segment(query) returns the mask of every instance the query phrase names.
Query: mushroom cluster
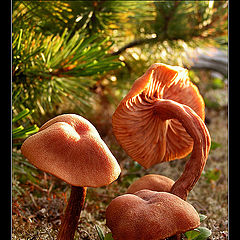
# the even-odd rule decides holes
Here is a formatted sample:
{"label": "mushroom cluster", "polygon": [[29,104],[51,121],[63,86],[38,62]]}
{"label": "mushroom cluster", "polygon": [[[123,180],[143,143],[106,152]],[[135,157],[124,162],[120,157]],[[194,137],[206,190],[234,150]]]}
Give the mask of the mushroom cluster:
{"label": "mushroom cluster", "polygon": [[[112,118],[113,131],[117,140],[122,147],[132,159],[140,164],[145,168],[149,168],[156,164],[184,157],[191,153],[190,158],[185,165],[183,173],[175,182],[167,177],[151,175],[144,176],[131,185],[125,195],[117,197],[111,202],[106,211],[106,222],[112,233],[115,240],[128,239],[134,240],[139,239],[145,240],[164,239],[177,234],[176,238],[179,239],[179,233],[185,232],[199,226],[200,222],[198,215],[192,206],[186,202],[188,194],[192,189],[200,177],[206,163],[210,147],[211,141],[208,130],[204,123],[205,114],[204,109],[204,101],[197,88],[189,79],[187,70],[181,67],[171,66],[159,63],[154,63],[146,72],[146,73],[135,81],[130,91],[123,99],[118,106]],[[142,222],[152,227],[145,229]],[[134,210],[130,210],[132,206]],[[124,213],[121,209],[125,209]]]}
{"label": "mushroom cluster", "polygon": [[31,136],[25,140],[21,148],[22,154],[34,165],[41,170],[49,173],[61,179],[71,185],[71,192],[65,214],[61,222],[61,226],[58,235],[58,240],[69,240],[73,239],[77,227],[80,214],[84,204],[87,187],[100,187],[108,185],[118,178],[121,171],[117,161],[101,138],[94,126],[89,121],[78,115],[74,114],[62,114],[48,121],[40,128],[39,132]]}
{"label": "mushroom cluster", "polygon": [[[180,177],[175,181],[165,176],[151,174],[144,176],[133,183],[128,189],[126,194],[116,197],[109,205],[106,210],[106,225],[111,229],[114,240],[157,240],[172,237],[179,240],[182,233],[194,229],[200,225],[199,215],[193,207],[186,201],[188,195],[200,177],[206,163],[210,147],[211,141],[208,130],[204,123],[205,114],[204,109],[204,102],[197,88],[189,79],[187,70],[183,68],[156,63],[149,68],[144,75],[136,80],[129,92],[117,107],[112,119],[113,132],[118,142],[131,158],[147,169],[156,164],[181,158],[191,154]],[[101,138],[93,125],[87,120],[77,114],[63,114],[48,121],[40,128],[39,132],[26,139],[21,148],[23,155],[34,165],[41,170],[49,173],[61,179],[71,185],[71,193],[60,228],[57,240],[73,240],[86,195],[87,187],[99,187],[108,185],[118,178],[121,171],[117,161]]]}

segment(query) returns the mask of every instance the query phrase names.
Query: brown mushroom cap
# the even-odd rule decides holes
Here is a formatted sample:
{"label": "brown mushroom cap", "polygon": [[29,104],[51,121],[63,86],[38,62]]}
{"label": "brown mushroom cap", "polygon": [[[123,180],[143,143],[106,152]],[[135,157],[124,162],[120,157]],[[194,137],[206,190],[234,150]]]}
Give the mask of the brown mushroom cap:
{"label": "brown mushroom cap", "polygon": [[159,99],[168,99],[188,106],[194,110],[197,114],[203,120],[205,116],[204,109],[204,102],[197,88],[189,79],[187,70],[181,67],[167,65],[159,63],[154,63],[146,72],[146,73],[135,81],[132,88],[118,106],[112,118],[113,131],[119,143],[128,154],[132,158],[146,168],[148,168],[155,164],[176,159],[177,158],[183,158],[191,152],[193,147],[193,140],[182,125],[177,119],[162,120],[160,115],[155,113],[153,104]]}
{"label": "brown mushroom cap", "polygon": [[161,175],[155,174],[149,174],[142,177],[135,181],[128,187],[127,192],[128,193],[132,193],[132,194],[138,191],[145,189],[153,191],[162,192],[170,192],[172,187],[175,182],[171,179],[167,177]]}
{"label": "brown mushroom cap", "polygon": [[172,194],[164,192],[158,192],[147,190],[142,190],[132,194],[127,194],[117,197],[111,202],[106,211],[106,225],[110,228],[114,240],[158,240],[167,238],[171,236],[191,230],[199,226],[200,222],[199,216],[193,206],[180,198]]}
{"label": "brown mushroom cap", "polygon": [[21,148],[23,155],[34,165],[38,168],[44,171],[52,174],[70,184],[74,186],[91,187],[98,187],[110,184],[112,182],[117,179],[121,171],[117,161],[101,138],[93,125],[87,120],[82,117],[75,114],[63,114],[52,119],[47,122],[40,128],[39,132],[31,136],[25,140]]}

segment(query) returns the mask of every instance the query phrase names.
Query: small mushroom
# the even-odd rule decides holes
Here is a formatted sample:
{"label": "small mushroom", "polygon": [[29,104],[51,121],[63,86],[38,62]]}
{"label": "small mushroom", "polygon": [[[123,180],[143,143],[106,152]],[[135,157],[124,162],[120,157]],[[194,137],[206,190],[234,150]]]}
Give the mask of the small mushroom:
{"label": "small mushroom", "polygon": [[114,240],[160,240],[194,229],[200,225],[199,215],[192,205],[178,197],[170,193],[147,190],[141,190],[133,194],[125,194],[115,198],[109,205],[106,210],[106,224],[111,231]]}
{"label": "small mushroom", "polygon": [[132,194],[136,192],[145,189],[160,192],[170,192],[174,182],[173,180],[167,177],[161,175],[155,174],[150,174],[146,175],[133,182],[128,188],[126,193],[132,193]]}
{"label": "small mushroom", "polygon": [[58,239],[64,239],[68,240],[73,239],[78,222],[81,210],[85,201],[86,191],[87,187],[99,187],[107,185],[117,179],[121,171],[117,161],[101,138],[93,125],[87,120],[82,117],[75,114],[63,114],[52,119],[47,122],[40,128],[39,132],[31,136],[25,140],[21,148],[23,155],[34,165],[41,170],[49,173],[61,179],[71,185],[71,194],[61,225],[58,235]]}
{"label": "small mushroom", "polygon": [[171,192],[185,200],[189,192],[198,180],[205,165],[210,147],[210,135],[203,121],[204,117],[204,102],[196,87],[190,81],[187,75],[187,70],[180,67],[174,67],[163,64],[157,63],[151,66],[143,76],[136,80],[127,96],[121,101],[113,115],[112,122],[114,134],[119,143],[132,159],[136,161],[146,168],[148,168],[155,164],[179,158],[183,158],[192,151],[191,157],[188,161],[186,165],[183,173],[173,186]]}

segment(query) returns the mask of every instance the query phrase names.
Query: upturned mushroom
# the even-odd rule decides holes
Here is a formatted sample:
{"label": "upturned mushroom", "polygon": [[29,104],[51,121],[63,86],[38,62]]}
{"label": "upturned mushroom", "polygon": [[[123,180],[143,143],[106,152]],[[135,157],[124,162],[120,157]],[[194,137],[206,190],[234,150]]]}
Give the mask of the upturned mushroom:
{"label": "upturned mushroom", "polygon": [[118,106],[112,118],[113,131],[119,143],[132,159],[140,163],[143,167],[148,168],[155,164],[184,157],[192,151],[191,157],[186,164],[183,173],[173,186],[171,192],[185,200],[189,192],[198,180],[205,165],[210,147],[210,135],[203,121],[204,117],[204,102],[196,86],[192,84],[188,77],[187,70],[183,68],[170,66],[160,63],[156,63],[151,66],[143,76],[136,80],[131,89]]}
{"label": "upturned mushroom", "polygon": [[109,205],[106,210],[106,224],[111,231],[114,240],[160,240],[194,229],[200,225],[199,215],[192,205],[173,194],[164,192],[159,192],[148,190],[141,190],[133,194],[125,194],[114,199]]}
{"label": "upturned mushroom", "polygon": [[131,184],[128,188],[126,193],[130,193],[132,194],[138,191],[146,189],[147,190],[155,191],[160,192],[170,192],[174,182],[173,180],[165,176],[160,175],[156,174],[148,174],[138,179]]}
{"label": "upturned mushroom", "polygon": [[74,114],[63,114],[52,119],[47,122],[40,128],[39,132],[31,136],[25,140],[21,148],[23,155],[35,166],[41,170],[49,173],[61,179],[71,185],[71,193],[60,228],[57,239],[62,240],[64,239],[69,240],[73,239],[78,223],[80,215],[85,199],[87,187],[99,187],[107,185],[117,179],[121,171],[117,161],[99,135],[96,129],[89,121],[78,115]]}

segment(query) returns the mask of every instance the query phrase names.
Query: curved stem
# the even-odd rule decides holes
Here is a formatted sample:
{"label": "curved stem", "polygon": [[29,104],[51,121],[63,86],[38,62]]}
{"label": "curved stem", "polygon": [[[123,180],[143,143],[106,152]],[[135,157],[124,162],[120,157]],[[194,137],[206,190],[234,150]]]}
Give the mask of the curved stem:
{"label": "curved stem", "polygon": [[71,192],[67,207],[65,211],[64,217],[63,217],[59,232],[57,238],[57,240],[73,240],[74,238],[75,232],[77,228],[80,215],[81,211],[83,207],[86,195],[86,192],[87,188],[85,187],[81,187],[71,186]]}
{"label": "curved stem", "polygon": [[210,147],[211,142],[209,133],[204,123],[200,117],[189,107],[171,100],[159,99],[154,104],[154,112],[160,116],[163,120],[167,120],[175,118],[181,123],[188,133],[193,139],[194,143],[193,150],[190,158],[186,164],[183,172],[179,179],[175,183],[172,187],[171,193],[176,195],[185,200],[186,200],[188,194],[196,183],[200,177],[205,165]]}

